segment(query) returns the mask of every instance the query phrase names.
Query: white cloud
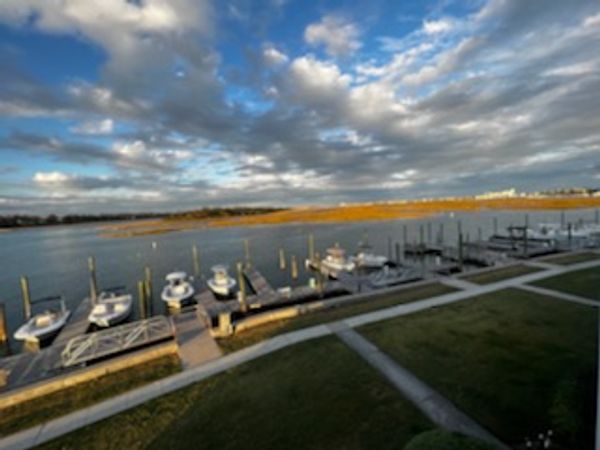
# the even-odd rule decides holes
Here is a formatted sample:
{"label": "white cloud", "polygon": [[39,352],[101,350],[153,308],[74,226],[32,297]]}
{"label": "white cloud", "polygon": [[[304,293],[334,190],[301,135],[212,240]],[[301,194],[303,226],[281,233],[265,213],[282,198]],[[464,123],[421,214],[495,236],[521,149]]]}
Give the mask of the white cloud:
{"label": "white cloud", "polygon": [[107,119],[86,121],[76,126],[71,129],[74,133],[80,134],[91,135],[108,135],[112,133],[114,128],[114,124],[112,119],[108,118]]}
{"label": "white cloud", "polygon": [[361,43],[358,39],[360,34],[359,30],[356,25],[339,17],[333,16],[324,16],[320,22],[311,24],[305,29],[304,38],[307,43],[314,46],[324,45],[326,52],[332,56],[344,56],[352,53],[361,47]]}
{"label": "white cloud", "polygon": [[41,185],[60,185],[68,182],[71,178],[69,175],[58,171],[52,172],[36,172],[33,178],[34,182]]}
{"label": "white cloud", "polygon": [[270,45],[263,50],[263,57],[266,63],[270,66],[276,66],[284,63],[288,61],[288,57],[283,53]]}
{"label": "white cloud", "polygon": [[425,33],[429,35],[438,34],[444,33],[450,31],[453,27],[452,22],[448,19],[442,19],[438,20],[430,20],[432,21],[425,20],[423,23],[423,29]]}

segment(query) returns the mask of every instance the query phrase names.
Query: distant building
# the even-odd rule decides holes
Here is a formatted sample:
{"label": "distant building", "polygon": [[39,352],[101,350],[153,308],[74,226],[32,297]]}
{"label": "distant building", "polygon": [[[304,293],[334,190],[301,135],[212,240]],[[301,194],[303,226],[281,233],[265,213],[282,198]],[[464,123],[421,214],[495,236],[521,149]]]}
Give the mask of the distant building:
{"label": "distant building", "polygon": [[493,199],[508,198],[517,197],[518,193],[515,188],[511,188],[502,191],[488,192],[475,196],[476,199]]}

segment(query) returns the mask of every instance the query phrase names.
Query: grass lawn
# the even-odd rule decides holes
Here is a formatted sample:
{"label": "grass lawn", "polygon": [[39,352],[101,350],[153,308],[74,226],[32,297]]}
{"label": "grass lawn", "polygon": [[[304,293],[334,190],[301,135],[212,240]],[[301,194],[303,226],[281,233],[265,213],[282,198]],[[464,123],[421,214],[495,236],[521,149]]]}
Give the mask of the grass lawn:
{"label": "grass lawn", "polygon": [[536,272],[544,269],[528,266],[523,264],[519,264],[477,274],[462,276],[461,279],[470,282],[478,284],[487,284]]}
{"label": "grass lawn", "polygon": [[285,349],[155,400],[49,443],[41,448],[81,449],[170,449],[195,449],[200,448],[226,450],[237,449],[400,449],[415,435],[432,427],[426,419],[359,357],[334,337],[327,337]]}
{"label": "grass lawn", "polygon": [[546,288],[586,297],[591,299],[600,300],[600,267],[596,267],[568,273],[545,279],[532,283],[535,285]]}
{"label": "grass lawn", "polygon": [[573,255],[572,253],[563,254],[545,258],[541,261],[554,264],[565,265],[569,265],[588,261],[600,259],[600,254],[595,253],[591,252],[574,253]]}
{"label": "grass lawn", "polygon": [[150,362],[102,376],[91,382],[78,385],[11,407],[0,410],[0,436],[4,436],[55,418],[100,401],[180,371],[180,360],[174,355],[162,357]]}
{"label": "grass lawn", "polygon": [[596,392],[597,336],[597,316],[594,309],[515,289],[507,289],[455,304],[362,327],[359,331],[405,367],[446,396],[460,408],[509,445],[522,444],[524,438],[552,428],[563,449],[582,450],[593,448]]}
{"label": "grass lawn", "polygon": [[217,340],[218,344],[224,352],[228,353],[283,333],[337,320],[383,308],[436,296],[455,291],[456,289],[437,283],[433,283],[406,289],[394,294],[383,294],[361,303],[356,303],[327,310],[310,313],[295,318],[269,323],[253,329],[247,330],[230,337]]}

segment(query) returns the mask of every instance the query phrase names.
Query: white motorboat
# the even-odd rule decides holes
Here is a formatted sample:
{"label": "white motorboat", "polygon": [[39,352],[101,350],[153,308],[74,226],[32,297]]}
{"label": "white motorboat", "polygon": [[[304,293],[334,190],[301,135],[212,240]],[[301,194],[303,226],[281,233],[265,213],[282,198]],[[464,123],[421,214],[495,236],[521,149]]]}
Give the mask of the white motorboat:
{"label": "white motorboat", "polygon": [[379,269],[389,263],[388,258],[382,255],[377,255],[372,252],[372,247],[366,242],[359,242],[359,249],[357,254],[350,259],[355,263],[358,268],[371,269]]}
{"label": "white motorboat", "polygon": [[333,247],[327,249],[327,255],[320,263],[320,269],[323,274],[332,278],[336,279],[341,272],[349,272],[353,271],[355,267],[355,263],[347,259],[345,255],[346,251],[337,244]]}
{"label": "white motorboat", "polygon": [[184,302],[190,301],[195,292],[194,288],[190,282],[189,278],[184,271],[169,273],[166,277],[167,284],[163,289],[161,296],[162,300],[166,302],[170,307],[177,308],[181,307]]}
{"label": "white motorboat", "polygon": [[30,318],[27,322],[17,329],[14,335],[14,339],[34,343],[38,343],[54,336],[61,330],[67,321],[71,312],[65,308],[64,298],[59,297],[46,300],[56,300],[60,299],[61,306],[59,310],[50,309],[37,314]]}
{"label": "white motorboat", "polygon": [[101,292],[97,299],[96,303],[88,317],[88,321],[100,327],[108,327],[119,323],[125,320],[130,315],[132,307],[132,296],[123,292],[121,288],[108,290]]}
{"label": "white motorboat", "polygon": [[221,296],[226,297],[230,296],[233,289],[236,285],[236,280],[229,275],[226,265],[217,265],[212,267],[213,275],[207,282],[209,288],[216,294]]}

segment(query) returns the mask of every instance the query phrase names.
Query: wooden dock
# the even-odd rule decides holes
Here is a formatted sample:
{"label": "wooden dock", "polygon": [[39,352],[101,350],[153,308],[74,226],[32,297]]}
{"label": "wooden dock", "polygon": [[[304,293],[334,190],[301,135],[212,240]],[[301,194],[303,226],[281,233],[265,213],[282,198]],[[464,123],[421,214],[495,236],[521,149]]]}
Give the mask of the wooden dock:
{"label": "wooden dock", "polygon": [[66,324],[54,340],[52,345],[66,345],[70,339],[86,333],[90,325],[88,317],[93,307],[91,298],[87,297],[81,302],[72,314]]}
{"label": "wooden dock", "polygon": [[178,347],[179,356],[185,369],[197,366],[206,362],[220,357],[222,353],[213,338],[198,307],[195,307],[188,310],[172,316],[172,320],[175,331],[175,336]]}

